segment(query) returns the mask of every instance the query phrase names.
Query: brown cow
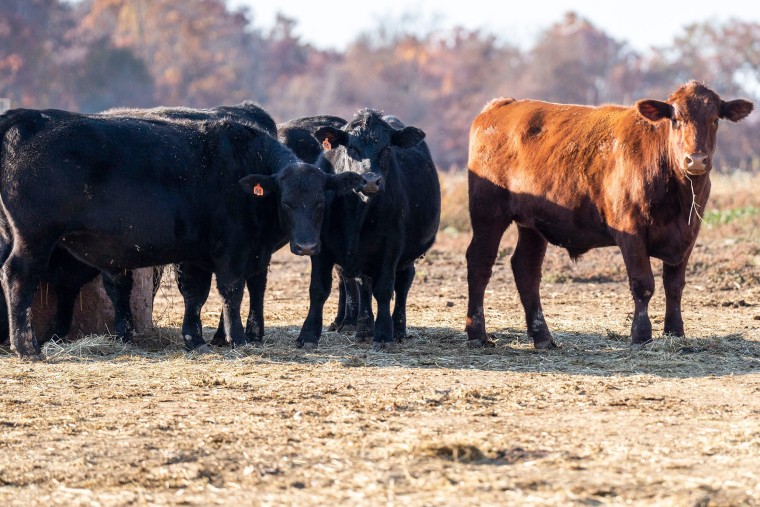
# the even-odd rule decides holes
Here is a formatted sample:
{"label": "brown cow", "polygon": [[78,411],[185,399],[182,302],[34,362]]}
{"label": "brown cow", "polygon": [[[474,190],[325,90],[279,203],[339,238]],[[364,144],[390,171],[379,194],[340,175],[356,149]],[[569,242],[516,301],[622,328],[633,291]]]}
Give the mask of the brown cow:
{"label": "brown cow", "polygon": [[699,213],[704,209],[710,190],[711,157],[715,149],[719,118],[737,122],[751,113],[754,104],[744,99],[725,101],[704,85],[693,81],[679,87],[665,102],[651,99],[640,100],[632,107],[609,105],[597,107],[555,104],[532,100],[497,99],[488,104],[472,124],[469,149],[469,200],[473,237],[467,252],[469,300],[466,329],[470,345],[492,345],[486,334],[483,301],[501,237],[513,220],[518,226],[518,240],[510,263],[526,317],[528,333],[537,349],[556,347],[543,315],[539,291],[541,268],[548,242],[566,249],[574,260],[592,248],[617,245],[622,252],[635,305],[631,334],[633,344],[645,344],[653,339],[647,307],[655,287],[649,257],[663,260],[663,281],[666,297],[665,334],[684,336],[681,302],[686,266],[700,227]]}

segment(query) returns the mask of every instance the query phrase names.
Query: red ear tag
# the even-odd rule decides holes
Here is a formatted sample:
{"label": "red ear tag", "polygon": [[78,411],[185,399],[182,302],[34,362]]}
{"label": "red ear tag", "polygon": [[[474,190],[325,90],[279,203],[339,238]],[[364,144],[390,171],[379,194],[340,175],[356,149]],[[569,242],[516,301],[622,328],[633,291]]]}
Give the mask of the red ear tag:
{"label": "red ear tag", "polygon": [[256,184],[253,189],[253,194],[260,197],[264,195],[264,191],[263,187],[259,184]]}
{"label": "red ear tag", "polygon": [[332,148],[331,144],[328,139],[329,138],[325,138],[322,144],[322,147],[326,150],[331,150]]}

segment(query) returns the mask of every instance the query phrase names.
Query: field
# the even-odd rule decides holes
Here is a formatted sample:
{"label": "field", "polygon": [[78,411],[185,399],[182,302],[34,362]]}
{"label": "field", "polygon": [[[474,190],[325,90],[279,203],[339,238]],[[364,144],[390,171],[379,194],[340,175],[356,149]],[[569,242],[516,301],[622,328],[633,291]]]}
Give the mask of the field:
{"label": "field", "polygon": [[[687,339],[661,336],[664,301],[659,277],[650,312],[657,337],[653,344],[632,352],[628,335],[633,308],[620,255],[615,249],[595,250],[573,264],[564,251],[549,247],[541,289],[547,321],[562,345],[558,350],[535,352],[525,333],[523,316],[508,263],[516,234],[508,230],[486,299],[487,327],[497,340],[496,349],[470,351],[465,344],[466,273],[464,252],[469,241],[465,205],[466,181],[461,175],[444,178],[444,220],[437,244],[419,264],[409,306],[410,339],[397,351],[376,353],[346,334],[326,332],[319,350],[306,353],[293,346],[307,309],[309,260],[279,251],[271,267],[266,303],[268,333],[264,346],[187,356],[178,340],[181,302],[170,276],[164,282],[155,304],[156,331],[126,347],[103,336],[47,345],[45,362],[21,362],[4,349],[0,355],[0,505],[638,505],[760,505],[760,176],[714,177],[713,197],[688,271],[684,302]],[[219,302],[215,295],[205,307],[204,322],[209,339],[218,320]],[[326,307],[326,322],[335,314],[335,294]]]}

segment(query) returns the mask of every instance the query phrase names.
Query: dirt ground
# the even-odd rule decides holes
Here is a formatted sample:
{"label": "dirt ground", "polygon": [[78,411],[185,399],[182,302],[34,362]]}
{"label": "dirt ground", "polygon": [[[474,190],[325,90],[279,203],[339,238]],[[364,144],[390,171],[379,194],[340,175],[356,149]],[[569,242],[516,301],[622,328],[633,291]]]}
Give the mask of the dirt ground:
{"label": "dirt ground", "polygon": [[[486,301],[487,326],[499,343],[493,350],[469,350],[465,345],[466,271],[463,255],[470,236],[448,228],[428,256],[420,261],[409,304],[410,339],[396,352],[374,353],[348,335],[326,332],[319,350],[307,354],[293,346],[307,309],[309,261],[280,251],[272,264],[266,301],[267,335],[263,348],[213,349],[212,355],[188,356],[182,351],[178,329],[181,318],[180,299],[171,279],[165,280],[154,307],[157,330],[126,347],[103,336],[46,346],[44,363],[21,362],[5,350],[0,355],[0,505],[629,505],[760,505],[760,238],[752,222],[744,231],[727,226],[704,232],[693,255],[683,304],[688,338],[661,337],[665,304],[659,279],[650,312],[657,340],[642,350],[630,351],[628,335],[632,308],[621,258],[615,249],[594,250],[573,265],[564,251],[549,247],[542,287],[545,315],[562,347],[553,351],[534,351],[529,343],[509,264],[515,231],[507,234]],[[204,310],[207,339],[213,334],[220,306],[214,295]],[[326,322],[335,314],[335,294],[326,307]]]}

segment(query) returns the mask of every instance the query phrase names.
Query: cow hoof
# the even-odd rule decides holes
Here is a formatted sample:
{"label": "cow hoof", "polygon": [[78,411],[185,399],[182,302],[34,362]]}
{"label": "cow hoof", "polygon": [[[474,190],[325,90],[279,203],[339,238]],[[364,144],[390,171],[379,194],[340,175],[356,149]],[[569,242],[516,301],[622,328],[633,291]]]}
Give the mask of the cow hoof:
{"label": "cow hoof", "polygon": [[216,333],[210,342],[210,344],[219,347],[225,347],[229,346],[228,341],[227,343],[226,338],[223,333]]}
{"label": "cow hoof", "polygon": [[43,357],[40,353],[32,354],[25,354],[17,353],[18,358],[23,361],[26,362],[39,362],[43,361]]}
{"label": "cow hoof", "polygon": [[538,350],[546,350],[555,349],[559,348],[559,345],[553,340],[548,340],[550,341],[546,341],[536,342],[534,344],[534,348]]}
{"label": "cow hoof", "polygon": [[203,344],[191,351],[192,354],[196,354],[200,355],[211,354],[213,353],[209,346],[207,344]]}
{"label": "cow hoof", "polygon": [[386,344],[383,342],[373,342],[372,345],[372,350],[375,352],[380,352],[384,350]]}
{"label": "cow hoof", "polygon": [[340,332],[340,333],[347,334],[352,334],[356,332],[358,327],[354,324],[343,324],[336,330]]}
{"label": "cow hoof", "polygon": [[496,346],[496,342],[490,338],[484,339],[472,339],[468,340],[467,345],[468,347],[473,349],[488,348],[493,348]]}
{"label": "cow hoof", "polygon": [[337,321],[333,321],[328,327],[327,330],[331,332],[339,331],[341,327],[341,326]]}
{"label": "cow hoof", "polygon": [[318,349],[318,343],[312,342],[304,342],[300,347],[307,351],[314,350]]}

